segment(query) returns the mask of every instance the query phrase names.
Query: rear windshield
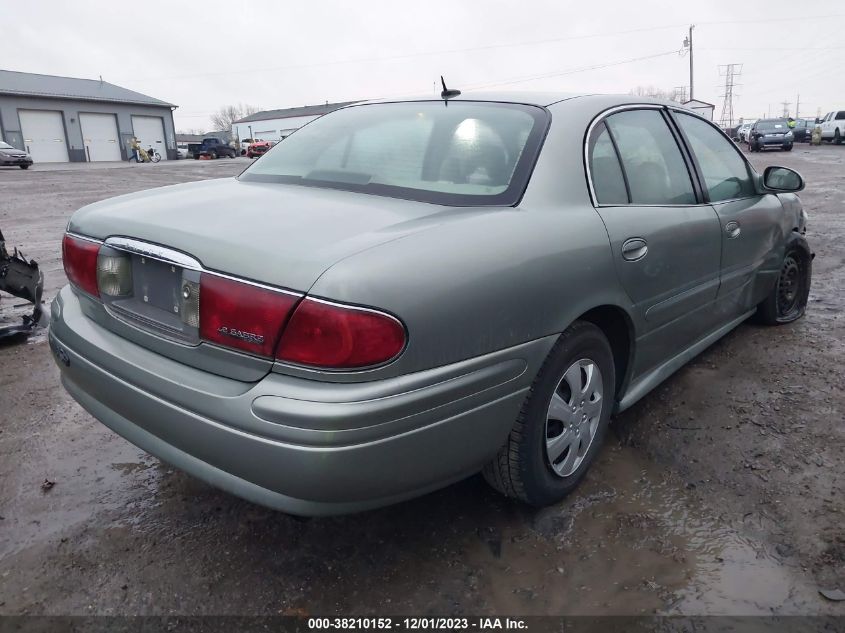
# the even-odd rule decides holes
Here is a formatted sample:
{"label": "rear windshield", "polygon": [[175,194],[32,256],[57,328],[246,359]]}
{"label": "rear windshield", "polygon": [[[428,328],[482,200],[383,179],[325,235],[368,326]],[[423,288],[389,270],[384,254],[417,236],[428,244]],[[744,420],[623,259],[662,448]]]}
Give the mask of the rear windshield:
{"label": "rear windshield", "polygon": [[455,206],[512,205],[518,202],[525,188],[548,124],[548,111],[528,105],[459,101],[433,101],[375,104],[349,107],[324,116],[305,126],[274,147],[239,177],[246,181],[289,183],[315,187],[332,188]]}

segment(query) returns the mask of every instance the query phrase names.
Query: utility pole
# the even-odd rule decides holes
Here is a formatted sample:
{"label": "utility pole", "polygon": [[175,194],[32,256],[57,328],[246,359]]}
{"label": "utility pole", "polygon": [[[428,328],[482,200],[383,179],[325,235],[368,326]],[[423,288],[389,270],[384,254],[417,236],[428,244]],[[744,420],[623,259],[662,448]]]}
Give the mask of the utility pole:
{"label": "utility pole", "polygon": [[789,116],[789,105],[791,105],[791,102],[785,101],[780,103],[783,107],[783,109],[782,116],[785,118]]}
{"label": "utility pole", "polygon": [[734,90],[736,86],[735,77],[740,76],[742,71],[742,64],[730,64],[719,67],[720,75],[725,77],[725,87],[723,95],[723,103],[722,112],[720,120],[720,128],[725,129],[732,128],[734,123],[733,99],[735,95]]}
{"label": "utility pole", "polygon": [[800,94],[797,94],[796,105],[795,117],[796,121],[799,117],[800,99]]}
{"label": "utility pole", "polygon": [[690,100],[694,100],[694,71],[693,48],[693,30],[695,25],[690,25],[688,33],[688,37],[684,39],[684,47],[689,50],[689,63],[690,85],[690,92],[689,96]]}

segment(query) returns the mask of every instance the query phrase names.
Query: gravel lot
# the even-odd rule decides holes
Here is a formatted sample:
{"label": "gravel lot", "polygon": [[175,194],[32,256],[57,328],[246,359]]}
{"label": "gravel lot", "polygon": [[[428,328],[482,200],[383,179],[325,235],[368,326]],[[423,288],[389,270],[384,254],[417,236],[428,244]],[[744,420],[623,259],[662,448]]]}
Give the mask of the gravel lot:
{"label": "gravel lot", "polygon": [[[250,505],[169,468],[110,432],[78,407],[62,389],[43,332],[24,344],[0,346],[0,614],[646,614],[845,614],[845,603],[825,601],[818,589],[845,588],[845,457],[845,349],[842,312],[845,301],[845,220],[845,147],[800,145],[791,153],[752,154],[755,165],[781,164],[799,169],[808,183],[802,198],[810,216],[809,239],[817,254],[809,311],[799,323],[778,328],[742,325],[620,417],[602,455],[579,490],[559,506],[538,511],[510,503],[489,490],[478,476],[412,502],[351,517],[301,520]],[[42,264],[47,279],[45,297],[48,302],[65,282],[60,261],[60,239],[69,215],[79,206],[115,195],[192,180],[231,176],[247,165],[240,159],[50,170],[0,169],[0,225],[8,241]],[[0,318],[13,318],[16,299],[2,298]],[[42,491],[45,478],[56,485]]]}

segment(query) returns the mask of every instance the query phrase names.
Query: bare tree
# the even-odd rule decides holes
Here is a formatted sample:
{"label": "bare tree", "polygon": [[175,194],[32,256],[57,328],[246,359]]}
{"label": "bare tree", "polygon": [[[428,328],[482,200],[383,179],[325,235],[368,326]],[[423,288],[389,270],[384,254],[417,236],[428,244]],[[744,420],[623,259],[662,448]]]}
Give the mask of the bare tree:
{"label": "bare tree", "polygon": [[260,107],[248,104],[239,104],[235,105],[229,105],[222,107],[215,113],[211,117],[211,122],[214,130],[230,132],[234,121],[259,111]]}
{"label": "bare tree", "polygon": [[680,97],[678,89],[666,90],[654,87],[655,86],[637,86],[629,91],[629,94],[634,96],[649,97],[669,100],[678,101]]}

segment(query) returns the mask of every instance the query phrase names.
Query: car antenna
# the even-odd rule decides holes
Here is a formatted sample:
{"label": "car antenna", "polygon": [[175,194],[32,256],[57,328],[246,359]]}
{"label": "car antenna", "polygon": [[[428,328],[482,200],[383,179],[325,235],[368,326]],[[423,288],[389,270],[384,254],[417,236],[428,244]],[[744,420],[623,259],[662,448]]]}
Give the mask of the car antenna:
{"label": "car antenna", "polygon": [[441,74],[441,83],[443,89],[441,93],[441,97],[445,100],[450,99],[448,98],[459,96],[461,93],[461,91],[456,89],[447,89],[443,76]]}

